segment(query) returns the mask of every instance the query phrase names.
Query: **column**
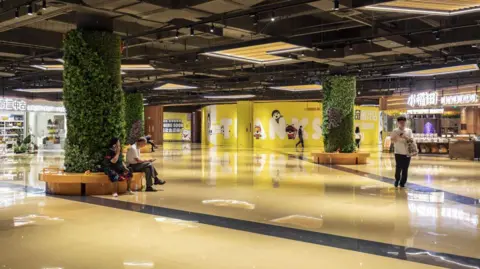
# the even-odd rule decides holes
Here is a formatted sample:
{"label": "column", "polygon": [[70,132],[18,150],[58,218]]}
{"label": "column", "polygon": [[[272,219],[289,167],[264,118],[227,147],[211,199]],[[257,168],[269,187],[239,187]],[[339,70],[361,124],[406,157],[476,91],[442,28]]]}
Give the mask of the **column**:
{"label": "column", "polygon": [[237,148],[253,148],[253,102],[249,101],[238,101],[237,104]]}
{"label": "column", "polygon": [[334,152],[338,151],[344,153],[350,153],[355,151],[356,147],[354,139],[354,103],[356,95],[356,79],[352,76],[333,76],[325,78],[323,85],[324,96],[323,105],[323,123],[324,145],[326,152]]}
{"label": "column", "polygon": [[465,134],[468,133],[467,128],[467,107],[463,107],[461,108],[460,123],[460,132],[461,134]]}
{"label": "column", "polygon": [[144,110],[145,110],[145,134],[151,135],[152,139],[154,140],[157,145],[163,144],[163,110],[164,110],[163,106],[156,105],[158,106],[146,106]]}
{"label": "column", "polygon": [[82,173],[88,170],[96,170],[102,163],[112,137],[116,137],[125,142],[125,132],[124,95],[122,87],[120,69],[121,63],[120,38],[112,32],[112,21],[104,18],[93,18],[79,14],[77,18],[79,19],[77,29],[71,31],[66,34],[64,40],[64,69],[63,73],[64,81],[63,101],[66,109],[68,130],[67,134],[65,156],[65,167],[67,172]]}

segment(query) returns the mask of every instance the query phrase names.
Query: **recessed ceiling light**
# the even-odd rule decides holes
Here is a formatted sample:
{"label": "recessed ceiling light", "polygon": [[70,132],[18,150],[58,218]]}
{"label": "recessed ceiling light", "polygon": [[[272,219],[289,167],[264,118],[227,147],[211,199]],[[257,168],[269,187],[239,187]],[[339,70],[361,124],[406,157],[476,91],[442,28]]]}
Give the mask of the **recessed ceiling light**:
{"label": "recessed ceiling light", "polygon": [[323,89],[322,85],[314,84],[310,84],[306,85],[295,85],[285,86],[269,87],[272,89],[287,91],[297,92],[308,91],[319,91]]}
{"label": "recessed ceiling light", "polygon": [[411,71],[402,73],[398,73],[390,74],[390,76],[414,77],[421,77],[451,74],[466,72],[476,71],[480,70],[477,64],[468,64],[466,65],[460,65],[447,67],[428,69],[415,71]]}
{"label": "recessed ceiling light", "polygon": [[54,93],[63,92],[63,89],[61,88],[36,88],[24,89],[18,88],[20,89],[14,89],[14,91],[22,92],[35,93]]}
{"label": "recessed ceiling light", "polygon": [[[155,69],[152,65],[148,64],[122,64],[121,66],[121,70],[134,71],[151,70],[155,70]],[[61,64],[41,64],[37,65],[31,65],[31,67],[37,68],[42,70],[51,71],[59,71],[64,70],[64,66]],[[57,61],[61,61],[58,58]]]}
{"label": "recessed ceiling light", "polygon": [[412,1],[397,0],[384,3],[367,6],[364,8],[372,10],[391,12],[407,13],[424,14],[432,15],[451,16],[464,14],[476,12],[480,11],[480,6],[478,1],[458,1],[451,5],[450,4],[432,3],[433,1],[417,0],[413,5]]}
{"label": "recessed ceiling light", "polygon": [[174,90],[191,89],[195,89],[198,87],[194,86],[190,86],[177,84],[171,83],[167,83],[163,85],[158,87],[155,87],[154,90]]}
{"label": "recessed ceiling light", "polygon": [[269,43],[258,45],[247,46],[233,49],[214,51],[203,53],[204,55],[221,58],[258,64],[273,64],[277,63],[293,61],[293,59],[288,58],[276,55],[276,54],[289,53],[287,52],[307,50],[310,48],[295,45],[284,42],[275,42],[273,43]]}
{"label": "recessed ceiling light", "polygon": [[204,98],[209,99],[247,99],[255,97],[255,95],[249,94],[246,94],[242,95],[224,95],[208,96],[204,96]]}

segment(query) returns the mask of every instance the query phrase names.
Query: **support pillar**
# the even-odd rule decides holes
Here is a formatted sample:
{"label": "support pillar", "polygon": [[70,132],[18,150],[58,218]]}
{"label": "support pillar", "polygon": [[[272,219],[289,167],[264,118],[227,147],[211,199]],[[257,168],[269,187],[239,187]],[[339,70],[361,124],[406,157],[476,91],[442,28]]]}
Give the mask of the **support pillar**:
{"label": "support pillar", "polygon": [[334,76],[330,77],[327,77],[323,83],[324,96],[323,105],[323,126],[324,146],[326,152],[334,152],[338,151],[344,153],[350,153],[355,151],[356,147],[354,139],[354,103],[356,95],[356,81],[355,77],[347,76]]}
{"label": "support pillar", "polygon": [[102,163],[110,142],[113,137],[119,138],[124,144],[125,140],[125,132],[124,95],[122,87],[120,69],[121,63],[120,38],[111,31],[112,20],[100,23],[100,19],[79,16],[80,20],[76,29],[66,33],[64,41],[64,87],[63,96],[67,117],[67,134],[65,156],[65,167],[67,172],[82,173],[88,170],[97,170]]}
{"label": "support pillar", "polygon": [[466,134],[468,133],[467,126],[467,107],[463,107],[461,108],[460,123],[460,133],[462,134]]}
{"label": "support pillar", "polygon": [[150,135],[157,145],[163,144],[163,110],[164,110],[163,106],[157,106],[146,106],[144,110],[145,112],[145,134]]}
{"label": "support pillar", "polygon": [[237,104],[237,148],[253,148],[253,101],[238,101]]}

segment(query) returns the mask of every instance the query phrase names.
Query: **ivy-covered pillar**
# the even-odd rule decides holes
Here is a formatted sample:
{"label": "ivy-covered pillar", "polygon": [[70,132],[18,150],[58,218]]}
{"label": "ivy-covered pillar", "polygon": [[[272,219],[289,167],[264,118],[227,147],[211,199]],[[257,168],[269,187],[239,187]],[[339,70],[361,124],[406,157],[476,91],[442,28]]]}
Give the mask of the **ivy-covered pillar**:
{"label": "ivy-covered pillar", "polygon": [[323,82],[323,90],[324,94],[323,105],[323,132],[325,152],[335,152],[350,153],[355,151],[356,147],[354,139],[354,103],[356,95],[356,81],[355,77],[349,76],[332,76],[326,78]]}
{"label": "ivy-covered pillar", "polygon": [[101,164],[109,142],[112,137],[119,137],[123,143],[125,139],[125,132],[124,95],[122,90],[120,69],[121,63],[120,38],[110,31],[79,27],[79,29],[68,32],[64,40],[64,91],[63,95],[67,116],[67,136],[65,154],[65,167],[67,172],[84,172],[88,170],[95,170]]}
{"label": "ivy-covered pillar", "polygon": [[134,144],[138,138],[145,135],[144,130],[144,114],[143,95],[140,93],[129,93],[125,95],[125,119],[126,125],[125,132],[127,136],[127,144]]}

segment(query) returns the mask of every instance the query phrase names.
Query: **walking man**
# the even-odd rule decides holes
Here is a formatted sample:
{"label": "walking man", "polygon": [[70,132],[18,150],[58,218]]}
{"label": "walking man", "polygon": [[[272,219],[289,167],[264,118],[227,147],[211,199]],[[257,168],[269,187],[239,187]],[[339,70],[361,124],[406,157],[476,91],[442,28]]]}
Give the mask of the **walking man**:
{"label": "walking man", "polygon": [[398,128],[393,130],[391,136],[391,140],[394,144],[394,148],[396,164],[395,179],[394,187],[398,187],[400,185],[401,188],[404,188],[407,181],[409,164],[410,166],[411,157],[408,150],[407,140],[412,139],[413,137],[412,130],[406,127],[406,119],[403,115],[397,118],[397,122]]}
{"label": "walking man", "polygon": [[299,141],[296,145],[296,149],[301,143],[303,149],[304,147],[303,132],[303,126],[300,126],[298,131],[298,135]]}
{"label": "walking man", "polygon": [[145,160],[140,159],[140,149],[145,146],[146,146],[147,142],[146,138],[142,137],[137,140],[137,142],[130,147],[127,152],[127,161],[131,169],[135,172],[144,172],[146,177],[146,190],[144,191],[151,192],[156,192],[157,190],[152,187],[153,184],[152,179],[155,179],[154,184],[157,185],[162,185],[167,182],[160,180],[157,176],[157,172],[152,163],[156,160],[155,159]]}

